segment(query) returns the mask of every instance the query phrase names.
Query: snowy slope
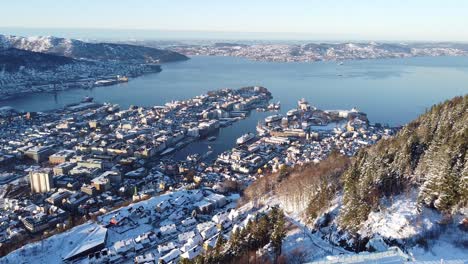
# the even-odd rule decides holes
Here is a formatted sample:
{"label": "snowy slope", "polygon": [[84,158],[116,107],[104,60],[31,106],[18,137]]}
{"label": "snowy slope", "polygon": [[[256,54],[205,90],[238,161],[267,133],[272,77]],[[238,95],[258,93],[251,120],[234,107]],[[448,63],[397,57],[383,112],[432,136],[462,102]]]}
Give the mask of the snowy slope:
{"label": "snowy slope", "polygon": [[[444,221],[444,217],[439,213],[433,209],[423,208],[419,211],[416,200],[417,194],[415,190],[410,193],[411,194],[395,196],[393,201],[383,201],[379,212],[371,212],[368,218],[359,231],[361,235],[367,237],[380,236],[385,239],[390,240],[395,240],[402,244],[409,244],[407,249],[414,258],[419,261],[438,260],[444,259],[447,260],[468,260],[468,250],[461,245],[468,242],[468,234],[460,230],[457,225],[462,219],[468,217],[467,211],[462,211],[453,217],[453,224],[441,225],[439,223]],[[423,248],[419,245],[413,246],[418,241],[427,241],[427,247]]]}
{"label": "snowy slope", "polygon": [[413,192],[407,196],[408,195],[401,195],[394,197],[393,201],[384,200],[381,204],[379,212],[371,212],[367,220],[362,226],[359,232],[362,236],[371,237],[375,234],[380,234],[383,238],[398,239],[406,239],[414,237],[430,231],[435,227],[435,223],[442,220],[442,216],[434,210],[423,208],[421,213],[419,213],[416,200],[417,192]]}
{"label": "snowy slope", "polygon": [[34,263],[39,264],[58,263],[62,263],[62,258],[66,256],[70,252],[77,247],[77,245],[88,237],[88,235],[94,232],[98,229],[102,229],[103,228],[94,223],[88,222],[88,223],[78,226],[66,232],[50,237],[47,239],[34,243],[26,245],[19,249],[14,251],[6,256],[0,259],[0,263],[5,264],[11,263],[12,264],[25,264]]}

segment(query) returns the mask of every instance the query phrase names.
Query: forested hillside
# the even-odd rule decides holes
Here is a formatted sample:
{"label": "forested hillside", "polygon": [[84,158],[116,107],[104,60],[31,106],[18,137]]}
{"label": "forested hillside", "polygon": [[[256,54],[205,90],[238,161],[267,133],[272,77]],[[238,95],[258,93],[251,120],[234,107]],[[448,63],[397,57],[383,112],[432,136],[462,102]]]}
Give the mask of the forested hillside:
{"label": "forested hillside", "polygon": [[428,111],[417,119],[406,126],[393,138],[388,140],[383,140],[374,146],[360,152],[351,166],[343,176],[344,189],[343,196],[343,206],[341,210],[340,225],[343,229],[357,230],[362,222],[366,220],[370,212],[378,206],[381,197],[395,195],[411,188],[416,188],[418,192],[418,205],[433,208],[445,214],[449,214],[467,205],[468,197],[468,176],[466,151],[468,144],[468,96],[456,98],[434,106]]}

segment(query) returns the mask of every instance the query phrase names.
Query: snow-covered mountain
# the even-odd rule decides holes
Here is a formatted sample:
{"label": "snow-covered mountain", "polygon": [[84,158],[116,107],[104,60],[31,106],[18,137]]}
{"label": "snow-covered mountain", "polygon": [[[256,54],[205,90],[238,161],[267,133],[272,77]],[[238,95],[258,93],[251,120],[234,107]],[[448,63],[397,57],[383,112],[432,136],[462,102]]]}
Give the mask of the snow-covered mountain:
{"label": "snow-covered mountain", "polygon": [[184,60],[189,58],[176,52],[171,51],[139,46],[124,44],[102,43],[90,43],[74,39],[61,38],[49,36],[27,37],[0,35],[0,48],[14,48],[18,49],[51,54],[69,57],[76,59],[80,59],[106,61],[120,61],[133,62],[156,63]]}
{"label": "snow-covered mountain", "polygon": [[363,42],[347,42],[345,43],[308,43],[304,44],[282,43],[261,43],[251,44],[229,43],[219,43],[204,45],[174,45],[171,49],[175,51],[190,55],[231,56],[246,57],[254,60],[265,61],[285,61],[289,62],[332,61],[367,59],[402,58],[421,56],[464,56],[468,55],[468,45],[460,43],[389,43]]}

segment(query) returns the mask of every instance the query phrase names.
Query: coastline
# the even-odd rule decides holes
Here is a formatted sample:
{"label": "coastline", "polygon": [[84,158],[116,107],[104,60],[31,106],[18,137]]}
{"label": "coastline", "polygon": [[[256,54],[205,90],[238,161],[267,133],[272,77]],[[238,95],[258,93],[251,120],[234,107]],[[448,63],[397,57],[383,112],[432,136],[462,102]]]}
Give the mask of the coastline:
{"label": "coastline", "polygon": [[[20,96],[39,94],[60,92],[75,89],[81,89],[85,90],[97,88],[102,87],[109,87],[121,84],[122,83],[130,82],[132,79],[147,75],[160,73],[163,70],[160,64],[158,67],[160,69],[150,72],[142,72],[141,74],[137,74],[129,76],[128,81],[122,82],[124,81],[119,81],[115,83],[108,85],[96,85],[94,82],[105,79],[105,76],[96,79],[91,85],[87,86],[70,86],[72,85],[63,86],[59,89],[48,90],[36,91],[21,91],[17,93],[9,95],[1,95],[0,102],[4,102],[10,100],[16,99],[22,97]],[[49,85],[55,85],[50,83],[48,84],[43,84],[40,86]]]}
{"label": "coastline", "polygon": [[209,54],[193,54],[187,53],[186,56],[190,57],[227,57],[245,59],[249,61],[255,62],[276,63],[284,63],[288,64],[299,63],[338,63],[360,61],[365,61],[388,60],[408,59],[423,58],[428,58],[445,57],[449,58],[468,57],[468,53],[461,55],[438,55],[430,56],[426,55],[404,56],[398,56],[378,57],[374,58],[370,57],[366,58],[356,58],[334,59],[327,59],[305,60],[276,60],[262,59],[258,59],[248,56],[231,55]]}

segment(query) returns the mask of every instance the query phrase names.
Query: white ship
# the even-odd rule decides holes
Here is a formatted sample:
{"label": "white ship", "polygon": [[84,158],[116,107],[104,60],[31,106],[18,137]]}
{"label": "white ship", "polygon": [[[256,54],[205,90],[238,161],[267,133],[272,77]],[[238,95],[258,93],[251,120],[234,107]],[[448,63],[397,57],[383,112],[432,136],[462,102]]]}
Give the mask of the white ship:
{"label": "white ship", "polygon": [[243,144],[253,139],[256,136],[252,133],[248,133],[246,134],[245,134],[237,139],[236,143],[239,145]]}
{"label": "white ship", "polygon": [[273,116],[269,116],[265,118],[265,122],[268,123],[269,123],[281,120],[282,116],[280,115],[271,115]]}
{"label": "white ship", "polygon": [[261,136],[263,136],[267,134],[269,132],[262,126],[264,125],[258,124],[256,128],[257,133]]}
{"label": "white ship", "polygon": [[287,116],[293,116],[299,114],[299,110],[297,109],[292,109],[287,112]]}
{"label": "white ship", "polygon": [[277,103],[277,104],[274,105],[274,109],[277,110],[279,110],[281,108],[281,104],[279,100]]}

